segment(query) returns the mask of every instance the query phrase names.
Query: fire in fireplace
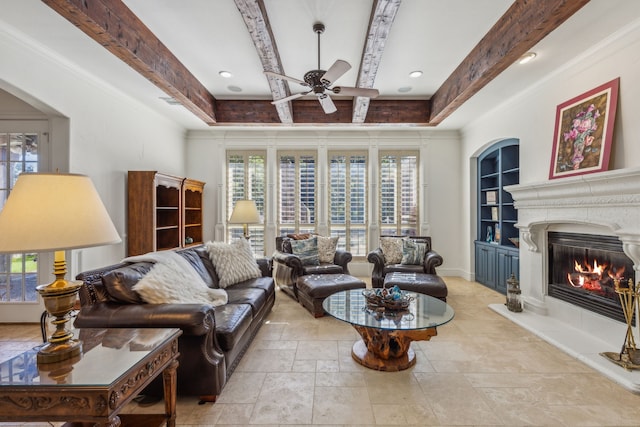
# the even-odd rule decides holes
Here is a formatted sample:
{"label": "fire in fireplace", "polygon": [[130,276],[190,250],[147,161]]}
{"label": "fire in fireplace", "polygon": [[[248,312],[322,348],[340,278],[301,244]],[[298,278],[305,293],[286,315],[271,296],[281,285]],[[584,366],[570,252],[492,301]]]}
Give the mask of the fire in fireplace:
{"label": "fire in fireplace", "polygon": [[623,282],[633,277],[633,262],[623,253],[622,244],[618,237],[575,233],[548,232],[549,250],[549,278],[548,295],[590,310],[618,321],[625,322],[618,295],[615,291],[614,284],[614,279],[619,279]]}
{"label": "fire in fireplace", "polygon": [[567,273],[567,280],[573,287],[582,288],[588,291],[603,295],[608,295],[613,287],[613,279],[624,280],[625,266],[619,267],[611,266],[606,263],[599,263],[597,259],[593,259],[593,266],[590,265],[588,258],[581,261],[574,259],[574,272]]}

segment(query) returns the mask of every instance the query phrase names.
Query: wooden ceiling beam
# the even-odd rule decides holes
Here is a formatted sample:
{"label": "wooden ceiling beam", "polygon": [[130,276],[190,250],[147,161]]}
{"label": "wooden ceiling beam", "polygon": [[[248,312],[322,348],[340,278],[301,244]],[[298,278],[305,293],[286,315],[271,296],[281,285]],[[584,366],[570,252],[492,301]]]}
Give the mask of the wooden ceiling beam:
{"label": "wooden ceiling beam", "polygon": [[431,116],[429,121],[431,125],[437,125],[492,80],[510,66],[520,57],[590,1],[588,0],[516,0],[505,13],[474,48],[431,98]]}
{"label": "wooden ceiling beam", "polygon": [[[270,71],[279,74],[284,74],[282,64],[266,11],[264,0],[235,0],[235,4],[243,18],[263,66],[263,71]],[[281,99],[290,95],[289,84],[281,79],[264,76],[268,81],[272,93],[273,99]],[[274,105],[281,122],[290,124],[293,123],[292,111],[290,101]]]}
{"label": "wooden ceiling beam", "polygon": [[[370,104],[365,124],[370,124],[420,126],[428,126],[427,120],[430,112],[430,102],[425,100],[388,100],[372,99]],[[216,100],[216,109],[218,120],[218,125],[280,125],[281,121],[269,100]],[[332,124],[352,124],[350,109],[352,105],[352,100],[333,100],[338,111],[331,114],[325,114],[317,100],[300,99],[292,101],[293,117],[295,125]]]}
{"label": "wooden ceiling beam", "polygon": [[121,0],[41,0],[54,10],[158,87],[178,101],[191,112],[208,124],[212,125],[216,123],[215,108],[214,109],[215,98],[149,29],[136,16]]}
{"label": "wooden ceiling beam", "polygon": [[[373,88],[376,76],[381,60],[387,38],[402,0],[375,0],[372,6],[367,35],[360,63],[356,87],[363,88]],[[355,97],[353,101],[353,108],[352,123],[364,123],[366,118],[370,102],[370,98],[364,97]]]}

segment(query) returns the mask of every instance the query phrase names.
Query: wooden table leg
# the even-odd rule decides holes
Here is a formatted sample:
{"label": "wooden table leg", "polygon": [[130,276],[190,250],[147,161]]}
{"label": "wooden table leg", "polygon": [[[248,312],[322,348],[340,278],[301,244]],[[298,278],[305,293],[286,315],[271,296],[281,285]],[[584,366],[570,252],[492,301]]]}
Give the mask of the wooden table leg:
{"label": "wooden table leg", "polygon": [[167,427],[175,427],[176,423],[176,414],[177,392],[177,368],[179,364],[177,360],[174,360],[163,372],[163,387],[165,406],[165,411],[167,418]]}
{"label": "wooden table leg", "polygon": [[355,343],[352,349],[352,356],[354,360],[366,367],[377,370],[386,371],[395,371],[404,370],[416,364],[415,353],[411,350],[410,345],[412,341],[425,340],[430,340],[431,337],[437,335],[436,327],[432,328],[417,330],[387,330],[353,325],[363,339]]}

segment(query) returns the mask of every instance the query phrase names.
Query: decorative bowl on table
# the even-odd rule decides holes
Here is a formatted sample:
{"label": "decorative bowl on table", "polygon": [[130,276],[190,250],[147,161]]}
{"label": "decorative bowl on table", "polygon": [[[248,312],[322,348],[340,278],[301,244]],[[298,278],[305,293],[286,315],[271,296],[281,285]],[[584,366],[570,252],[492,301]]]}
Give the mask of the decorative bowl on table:
{"label": "decorative bowl on table", "polygon": [[390,289],[384,288],[365,289],[363,292],[367,304],[367,308],[374,310],[406,310],[411,302],[414,298],[402,291],[396,286]]}

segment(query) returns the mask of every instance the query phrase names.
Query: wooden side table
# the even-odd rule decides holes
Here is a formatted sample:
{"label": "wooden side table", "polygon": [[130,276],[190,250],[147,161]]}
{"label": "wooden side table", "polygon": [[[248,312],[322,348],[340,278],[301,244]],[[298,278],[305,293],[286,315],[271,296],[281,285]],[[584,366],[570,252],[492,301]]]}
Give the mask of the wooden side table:
{"label": "wooden side table", "polygon": [[[83,343],[83,353],[80,357],[54,364],[38,365],[36,358],[37,347],[0,364],[0,421],[68,421],[64,426],[73,427],[96,426],[134,426],[141,427],[166,425],[174,427],[176,420],[176,372],[178,364],[178,338],[182,332],[178,329],[115,328],[111,329],[80,329],[76,331],[77,336]],[[165,408],[165,414],[117,414],[161,372],[163,376]]]}

